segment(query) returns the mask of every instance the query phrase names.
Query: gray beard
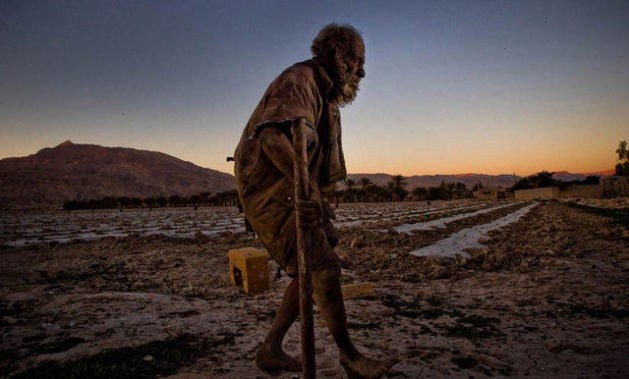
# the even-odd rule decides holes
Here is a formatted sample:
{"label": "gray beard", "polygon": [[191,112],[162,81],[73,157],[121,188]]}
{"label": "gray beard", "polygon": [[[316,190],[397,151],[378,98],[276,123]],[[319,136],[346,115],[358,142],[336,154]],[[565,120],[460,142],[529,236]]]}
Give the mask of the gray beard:
{"label": "gray beard", "polygon": [[337,102],[340,107],[344,107],[348,105],[351,105],[356,98],[357,97],[357,93],[359,89],[359,82],[352,81],[344,84],[341,88],[341,90],[339,93],[339,98]]}
{"label": "gray beard", "polygon": [[359,89],[359,80],[354,80],[354,73],[352,72],[342,76],[340,75],[336,76],[340,79],[335,80],[336,84],[335,84],[337,96],[336,95],[335,103],[340,107],[344,107],[353,103],[357,96],[357,93]]}
{"label": "gray beard", "polygon": [[340,107],[344,107],[351,104],[356,98],[359,87],[359,80],[354,80],[355,73],[347,70],[347,66],[343,63],[339,62],[335,62],[335,64],[327,66],[326,70],[334,82],[334,95],[332,101]]}

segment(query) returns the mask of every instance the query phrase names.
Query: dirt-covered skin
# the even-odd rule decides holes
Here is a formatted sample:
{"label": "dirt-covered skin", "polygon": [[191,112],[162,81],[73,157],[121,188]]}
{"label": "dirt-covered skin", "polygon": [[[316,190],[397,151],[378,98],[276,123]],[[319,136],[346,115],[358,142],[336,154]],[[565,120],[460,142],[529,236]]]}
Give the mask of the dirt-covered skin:
{"label": "dirt-covered skin", "polygon": [[[394,357],[398,362],[386,376],[390,378],[490,377],[575,378],[581,377],[624,378],[629,376],[629,210],[610,203],[585,204],[604,208],[549,202],[535,207],[521,220],[493,233],[484,241],[486,248],[469,251],[471,258],[439,259],[414,257],[407,252],[431,244],[465,228],[495,220],[523,206],[517,205],[453,222],[444,230],[416,231],[411,235],[365,230],[388,229],[397,225],[341,228],[338,251],[343,264],[343,283],[370,282],[375,288],[376,298],[346,300],[350,333],[361,351],[370,351],[374,358]],[[255,367],[255,353],[271,323],[288,279],[273,281],[269,292],[249,296],[229,283],[227,249],[260,245],[251,236],[226,234],[215,238],[177,239],[162,237],[137,237],[14,248],[0,247],[0,377],[32,378],[43,377],[89,377],[264,378],[270,375]],[[319,316],[315,315],[318,378],[341,378],[345,375],[334,344]],[[300,356],[298,325],[292,326],[283,349],[292,356]],[[290,378],[295,374],[284,372],[273,377]],[[278,266],[270,262],[272,277]]]}

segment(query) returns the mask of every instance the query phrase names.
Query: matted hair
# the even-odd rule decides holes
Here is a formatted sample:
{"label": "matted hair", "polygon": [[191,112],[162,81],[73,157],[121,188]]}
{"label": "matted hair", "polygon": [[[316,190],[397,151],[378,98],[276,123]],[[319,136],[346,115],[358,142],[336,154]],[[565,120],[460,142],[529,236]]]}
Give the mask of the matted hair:
{"label": "matted hair", "polygon": [[358,42],[363,43],[361,33],[351,25],[331,23],[323,28],[314,39],[311,46],[311,51],[313,56],[325,59],[330,58],[329,54],[333,53],[338,57],[347,57],[355,54],[355,50]]}

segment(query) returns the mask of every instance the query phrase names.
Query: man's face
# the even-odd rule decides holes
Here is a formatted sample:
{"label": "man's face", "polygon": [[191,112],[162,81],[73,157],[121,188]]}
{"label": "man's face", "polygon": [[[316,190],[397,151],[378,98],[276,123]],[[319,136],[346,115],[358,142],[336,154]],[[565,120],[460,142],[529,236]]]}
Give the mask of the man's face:
{"label": "man's face", "polygon": [[364,62],[365,64],[365,49],[362,40],[358,39],[351,50],[337,64],[335,76],[334,80],[339,92],[339,105],[344,106],[352,103],[356,98],[361,79],[365,77]]}

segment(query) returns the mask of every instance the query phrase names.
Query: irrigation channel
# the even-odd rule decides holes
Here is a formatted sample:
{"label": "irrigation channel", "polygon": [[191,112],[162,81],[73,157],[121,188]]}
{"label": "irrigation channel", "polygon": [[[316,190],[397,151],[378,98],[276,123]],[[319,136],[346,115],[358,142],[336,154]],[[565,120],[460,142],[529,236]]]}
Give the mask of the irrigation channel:
{"label": "irrigation channel", "polygon": [[[70,212],[57,210],[39,211],[12,211],[0,213],[0,245],[16,247],[49,242],[65,243],[74,240],[89,241],[108,237],[145,236],[160,234],[176,238],[192,238],[196,236],[212,237],[225,233],[240,234],[245,232],[243,214],[235,207],[206,207],[195,210],[191,208],[177,208],[81,211]],[[514,207],[514,211],[508,215],[490,222],[464,229],[434,244],[411,252],[418,256],[452,257],[456,254],[467,256],[463,249],[481,246],[479,242],[488,232],[517,221],[536,205],[513,202],[483,202],[467,201],[341,204],[337,207],[335,224],[336,228],[362,228],[385,232],[391,229],[398,233],[412,234],[423,231],[445,228],[448,223],[484,214],[507,207]],[[377,228],[384,224],[396,226],[386,229]]]}

